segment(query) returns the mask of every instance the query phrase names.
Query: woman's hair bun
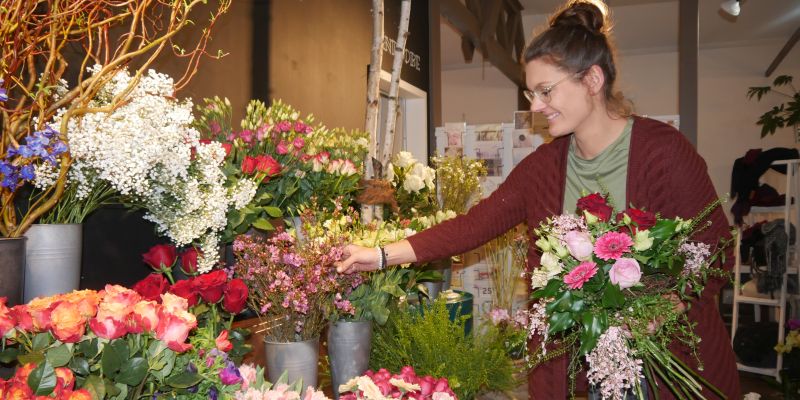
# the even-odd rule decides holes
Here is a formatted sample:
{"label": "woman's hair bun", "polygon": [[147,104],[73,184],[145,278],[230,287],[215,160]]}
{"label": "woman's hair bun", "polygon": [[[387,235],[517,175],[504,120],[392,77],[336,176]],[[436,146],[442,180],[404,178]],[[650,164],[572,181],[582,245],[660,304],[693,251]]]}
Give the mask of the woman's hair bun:
{"label": "woman's hair bun", "polygon": [[609,20],[606,19],[607,11],[607,7],[599,0],[572,0],[565,4],[563,8],[552,17],[549,24],[553,28],[565,27],[572,28],[580,26],[595,34],[605,34],[610,31]]}

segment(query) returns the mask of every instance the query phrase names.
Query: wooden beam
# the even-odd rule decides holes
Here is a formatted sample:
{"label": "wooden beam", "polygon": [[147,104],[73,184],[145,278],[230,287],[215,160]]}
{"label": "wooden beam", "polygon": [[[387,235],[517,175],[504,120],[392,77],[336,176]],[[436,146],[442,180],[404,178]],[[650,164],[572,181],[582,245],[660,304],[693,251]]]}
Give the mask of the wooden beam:
{"label": "wooden beam", "polygon": [[679,41],[678,45],[679,51],[679,94],[678,103],[680,122],[680,130],[690,142],[697,146],[698,122],[698,66],[699,44],[699,17],[698,0],[679,0]]}
{"label": "wooden beam", "polygon": [[462,54],[466,63],[472,63],[475,47],[471,40],[465,36],[461,36],[461,46]]}
{"label": "wooden beam", "polygon": [[498,43],[496,39],[492,38],[482,43],[481,38],[481,24],[472,12],[462,3],[458,0],[440,0],[440,7],[441,15],[460,33],[462,37],[470,40],[475,48],[486,49],[482,52],[485,58],[508,78],[518,86],[524,86],[523,72],[521,67],[518,63],[510,54],[511,52]]}
{"label": "wooden beam", "polygon": [[765,77],[769,77],[775,70],[797,42],[800,40],[800,26],[798,28],[779,52],[768,68],[765,73]]}

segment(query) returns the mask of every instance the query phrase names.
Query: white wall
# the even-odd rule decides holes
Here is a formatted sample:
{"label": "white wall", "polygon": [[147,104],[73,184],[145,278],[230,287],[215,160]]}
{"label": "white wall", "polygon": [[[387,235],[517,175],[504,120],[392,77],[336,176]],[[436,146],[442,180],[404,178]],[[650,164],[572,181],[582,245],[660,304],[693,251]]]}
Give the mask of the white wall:
{"label": "white wall", "polygon": [[[787,128],[765,139],[760,139],[760,127],[755,124],[759,116],[778,102],[778,96],[769,96],[760,102],[745,98],[748,86],[761,86],[769,84],[774,77],[783,74],[793,75],[800,86],[800,47],[790,52],[777,71],[768,79],[762,74],[783,45],[783,40],[736,46],[701,49],[699,60],[699,116],[698,152],[706,159],[713,184],[721,197],[730,191],[730,177],[733,161],[751,148],[798,147],[794,142],[791,130]],[[484,79],[480,68],[443,71],[442,99],[443,103],[443,121],[461,121],[464,115],[468,123],[509,122],[516,103],[516,91],[513,85],[493,68],[487,67]],[[624,54],[619,57],[618,66],[620,70],[619,87],[625,95],[634,101],[637,113],[645,115],[669,115],[678,113],[678,77],[677,52],[671,51],[650,53],[638,51],[633,54]]]}

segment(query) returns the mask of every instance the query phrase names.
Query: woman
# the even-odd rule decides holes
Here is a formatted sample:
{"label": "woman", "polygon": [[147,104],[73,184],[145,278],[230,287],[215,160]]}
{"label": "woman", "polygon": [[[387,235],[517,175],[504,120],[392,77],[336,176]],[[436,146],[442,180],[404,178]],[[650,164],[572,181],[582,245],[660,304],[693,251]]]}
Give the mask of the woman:
{"label": "woman", "polygon": [[[570,2],[551,18],[549,28],[535,37],[525,50],[526,96],[531,102],[531,110],[543,114],[548,120],[550,133],[555,139],[526,158],[491,196],[475,206],[465,215],[381,249],[348,246],[346,259],[338,265],[340,272],[366,271],[391,265],[440,259],[476,248],[522,222],[536,228],[547,217],[565,212],[574,212],[581,192],[608,191],[617,208],[622,210],[629,204],[659,212],[665,217],[692,218],[717,197],[707,173],[705,162],[681,133],[667,124],[633,115],[622,95],[614,92],[616,69],[605,15],[595,4],[584,0]],[[702,375],[731,399],[739,397],[738,373],[729,339],[714,300],[725,280],[716,279],[709,282],[701,297],[689,306],[689,317],[696,325],[695,331],[702,339],[698,349],[703,365]],[[536,369],[528,376],[531,399],[564,399],[567,395],[567,360],[563,356]],[[729,237],[728,223],[721,209],[717,208],[711,217],[712,226],[696,238],[714,246],[720,237]],[[539,257],[532,245],[529,249],[529,268],[538,265]],[[674,346],[673,351],[691,365],[697,364],[684,350]],[[664,399],[673,397],[662,382],[657,388]],[[705,390],[705,398],[714,398],[712,392]],[[732,257],[724,267],[730,270]]]}

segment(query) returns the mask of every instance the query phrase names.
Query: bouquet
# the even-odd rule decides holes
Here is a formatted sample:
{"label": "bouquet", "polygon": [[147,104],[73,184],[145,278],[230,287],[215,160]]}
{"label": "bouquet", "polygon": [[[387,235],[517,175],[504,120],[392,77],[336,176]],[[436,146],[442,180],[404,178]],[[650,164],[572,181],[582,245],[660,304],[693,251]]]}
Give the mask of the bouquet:
{"label": "bouquet", "polygon": [[459,214],[465,214],[473,200],[482,198],[482,191],[479,179],[487,175],[487,170],[483,161],[454,156],[438,156],[431,159],[436,168],[437,185],[439,190],[439,207],[443,210],[451,210]]}
{"label": "bouquet", "polygon": [[570,355],[570,376],[573,380],[582,355],[590,365],[587,374],[590,383],[598,386],[603,398],[622,399],[627,391],[642,395],[640,380],[645,377],[652,383],[657,376],[680,398],[701,397],[702,383],[718,393],[716,389],[669,351],[668,344],[677,339],[693,350],[700,339],[692,331],[693,325],[681,310],[683,302],[688,302],[700,294],[707,279],[725,273],[713,266],[722,253],[723,242],[716,250],[707,244],[692,242],[690,238],[719,202],[711,204],[692,220],[667,219],[646,210],[629,208],[612,218],[612,208],[601,194],[592,194],[578,200],[579,216],[567,214],[550,218],[534,231],[538,239],[535,243],[541,252],[541,267],[532,271],[531,282],[533,304],[529,321],[529,334],[543,336],[542,345],[530,359],[532,367],[565,353]]}
{"label": "bouquet", "polygon": [[341,400],[355,400],[359,399],[374,400],[403,399],[428,400],[456,400],[455,394],[451,389],[446,378],[435,378],[431,376],[418,377],[412,366],[404,366],[398,374],[392,374],[384,368],[374,372],[370,370],[366,371],[365,375],[354,378],[339,387],[340,396]]}
{"label": "bouquet", "polygon": [[[261,317],[270,320],[274,325],[266,334],[271,341],[286,342],[309,340],[320,335],[331,306],[330,300],[346,281],[355,288],[360,282],[360,275],[344,276],[337,273],[333,263],[342,259],[344,242],[339,238],[316,238],[298,242],[294,235],[280,229],[273,236],[266,240],[245,235],[238,236],[234,244],[234,250],[237,260],[234,266],[235,274],[245,282],[251,292],[247,304]],[[342,303],[336,305],[346,309],[349,305]]]}
{"label": "bouquet", "polygon": [[[67,136],[73,161],[68,175],[70,182],[76,186],[77,198],[82,199],[107,185],[117,192],[125,202],[147,211],[145,218],[155,223],[158,231],[180,246],[198,242],[203,251],[198,264],[201,272],[208,272],[217,261],[219,236],[227,223],[227,213],[248,190],[244,187],[226,187],[222,165],[226,150],[218,143],[200,143],[198,132],[190,126],[193,120],[191,100],[179,101],[172,97],[175,89],[172,78],[151,70],[142,77],[132,76],[124,69],[112,77],[101,89],[91,103],[93,107],[104,108],[113,104],[111,99],[124,98],[125,102],[107,113],[86,114],[66,121],[67,109],[59,110],[54,119],[55,126],[64,122],[69,126]],[[35,185],[45,191],[56,183],[57,171],[46,162],[37,173]],[[138,80],[138,84],[132,90],[128,90],[133,80]],[[103,67],[95,66],[92,70],[98,75]]]}
{"label": "bouquet", "polygon": [[366,134],[358,131],[346,132],[341,129],[331,129],[315,124],[312,115],[302,119],[298,111],[277,99],[269,108],[256,99],[248,104],[245,118],[241,122],[241,130],[234,130],[231,121],[231,106],[229,101],[216,98],[204,100],[206,105],[197,109],[200,116],[194,125],[201,133],[204,142],[218,142],[226,149],[224,170],[226,177],[225,186],[231,188],[241,187],[246,188],[228,215],[228,223],[223,234],[223,242],[231,242],[236,235],[244,233],[252,227],[263,230],[275,229],[269,219],[297,213],[315,197],[323,208],[332,209],[333,199],[343,198],[348,204],[356,191],[368,142]]}
{"label": "bouquet", "polygon": [[399,219],[406,219],[429,214],[437,210],[437,205],[434,180],[436,171],[424,165],[415,159],[411,153],[402,150],[394,156],[388,170],[389,174],[388,178],[391,182],[399,208]]}

